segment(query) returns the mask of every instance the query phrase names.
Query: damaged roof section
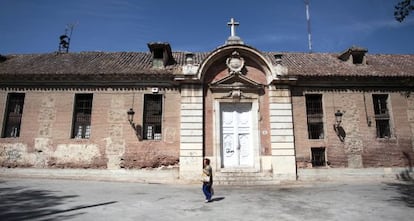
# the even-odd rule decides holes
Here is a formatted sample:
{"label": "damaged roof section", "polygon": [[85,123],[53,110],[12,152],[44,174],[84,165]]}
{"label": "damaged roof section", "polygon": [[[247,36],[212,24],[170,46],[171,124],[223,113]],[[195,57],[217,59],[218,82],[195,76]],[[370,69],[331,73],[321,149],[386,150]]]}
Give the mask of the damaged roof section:
{"label": "damaged roof section", "polygon": [[352,64],[362,64],[362,65],[366,64],[366,56],[365,56],[368,51],[367,49],[360,47],[353,46],[342,53],[338,56],[339,59],[343,61],[348,62]]}

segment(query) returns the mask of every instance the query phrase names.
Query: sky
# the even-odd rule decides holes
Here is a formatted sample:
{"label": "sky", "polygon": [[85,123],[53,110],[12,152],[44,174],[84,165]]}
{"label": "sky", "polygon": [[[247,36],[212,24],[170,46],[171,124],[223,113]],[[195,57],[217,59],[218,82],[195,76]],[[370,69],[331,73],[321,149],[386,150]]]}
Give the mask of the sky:
{"label": "sky", "polygon": [[[227,24],[232,17],[241,24],[236,28],[236,34],[248,45],[262,51],[281,52],[309,52],[307,19],[304,0],[101,0],[0,0],[0,55],[17,54],[48,53],[58,51],[59,36],[65,33],[65,28],[74,24],[70,45],[70,52],[95,51],[105,51],[110,52],[133,51],[145,52],[149,50],[147,42],[170,42],[173,51],[209,52],[223,45],[230,34],[230,29]],[[399,0],[309,0],[310,28],[312,35],[312,53],[339,53],[352,46],[367,48],[370,54],[414,54],[414,13],[410,14],[401,24],[393,18],[394,7]]]}

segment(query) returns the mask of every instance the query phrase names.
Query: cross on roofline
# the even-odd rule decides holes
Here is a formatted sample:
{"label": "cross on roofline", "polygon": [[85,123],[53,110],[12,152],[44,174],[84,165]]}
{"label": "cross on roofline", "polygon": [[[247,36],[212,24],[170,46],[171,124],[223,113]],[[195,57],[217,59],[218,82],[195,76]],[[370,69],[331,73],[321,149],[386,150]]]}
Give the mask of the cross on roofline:
{"label": "cross on roofline", "polygon": [[231,35],[232,37],[236,36],[235,30],[235,26],[239,26],[239,22],[237,22],[233,19],[235,18],[231,18],[230,22],[227,23],[228,26],[231,26]]}
{"label": "cross on roofline", "polygon": [[239,25],[239,22],[237,22],[233,19],[235,18],[231,18],[230,22],[227,23],[228,27],[229,25],[231,29],[231,34],[228,38],[226,42],[226,44],[244,44],[240,37],[236,36],[236,34],[235,27]]}

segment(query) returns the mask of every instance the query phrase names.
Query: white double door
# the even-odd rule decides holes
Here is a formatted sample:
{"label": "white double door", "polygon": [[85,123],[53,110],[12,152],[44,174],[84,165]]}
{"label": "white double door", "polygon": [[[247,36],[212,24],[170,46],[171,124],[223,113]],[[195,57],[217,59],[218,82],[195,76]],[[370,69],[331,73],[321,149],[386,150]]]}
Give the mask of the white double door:
{"label": "white double door", "polygon": [[224,168],[251,167],[253,166],[253,153],[252,130],[252,103],[221,103],[220,107],[221,111],[221,146],[222,164]]}

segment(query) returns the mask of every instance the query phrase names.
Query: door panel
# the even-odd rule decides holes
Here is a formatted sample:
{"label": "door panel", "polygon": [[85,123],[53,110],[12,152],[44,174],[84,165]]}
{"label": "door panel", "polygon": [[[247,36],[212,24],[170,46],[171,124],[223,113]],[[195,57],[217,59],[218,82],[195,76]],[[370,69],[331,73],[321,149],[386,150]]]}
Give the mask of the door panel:
{"label": "door panel", "polygon": [[251,115],[252,103],[221,103],[221,122],[222,140],[221,138],[222,146],[222,153],[223,167],[249,167],[253,166],[253,151],[251,135]]}

